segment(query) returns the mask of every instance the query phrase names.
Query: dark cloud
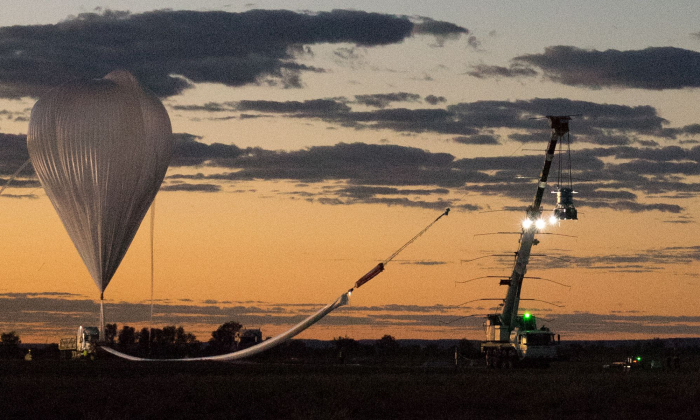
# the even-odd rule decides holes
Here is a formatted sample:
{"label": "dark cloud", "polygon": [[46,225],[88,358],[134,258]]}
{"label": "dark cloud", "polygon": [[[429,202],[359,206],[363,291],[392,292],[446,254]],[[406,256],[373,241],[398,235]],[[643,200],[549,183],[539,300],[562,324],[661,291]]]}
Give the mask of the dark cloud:
{"label": "dark cloud", "polygon": [[[237,169],[231,172],[209,175],[172,175],[171,179],[215,182],[249,180],[288,180],[312,183],[323,181],[343,181],[350,185],[324,188],[323,192],[296,191],[288,195],[330,205],[344,205],[367,203],[437,209],[462,205],[465,211],[479,210],[480,206],[439,199],[451,188],[459,188],[464,191],[513,198],[525,203],[532,201],[535,177],[544,162],[541,155],[456,159],[451,155],[392,145],[372,145],[356,143],[317,147],[291,152],[276,152],[259,149],[247,149],[239,158],[222,160],[212,159],[208,165]],[[570,155],[574,165],[574,176],[588,181],[575,182],[579,194],[576,198],[578,208],[607,208],[620,211],[657,211],[676,214],[684,210],[680,205],[656,202],[651,197],[639,202],[637,191],[652,195],[667,194],[668,198],[689,196],[700,191],[700,184],[680,182],[677,174],[657,174],[658,170],[655,166],[674,159],[683,159],[692,163],[674,166],[672,170],[693,175],[699,163],[690,161],[698,152],[674,147],[648,150],[624,147],[611,149],[600,148],[575,151]],[[626,167],[632,162],[648,162],[647,166],[638,163],[632,172]],[[416,199],[421,196],[437,196],[437,200]],[[557,175],[556,168],[550,175],[553,185]],[[555,169],[562,156],[556,155],[554,165]],[[436,188],[404,188],[407,186],[440,187]],[[626,163],[614,163],[618,158]]]}
{"label": "dark cloud", "polygon": [[449,190],[444,188],[432,189],[404,189],[389,187],[359,186],[349,186],[338,189],[334,192],[340,195],[355,198],[365,198],[372,197],[376,195],[430,195],[434,194],[445,195],[449,193]]}
{"label": "dark cloud", "polygon": [[690,125],[684,126],[680,131],[681,133],[686,134],[700,134],[700,124],[692,124]]}
{"label": "dark cloud", "polygon": [[200,165],[209,160],[215,159],[219,160],[234,159],[241,155],[244,152],[235,145],[228,145],[217,143],[208,145],[198,141],[201,137],[186,133],[179,133],[174,134],[175,140],[175,151],[170,166],[187,166]]}
{"label": "dark cloud", "polygon": [[[324,305],[317,303],[294,304],[255,302],[224,302],[213,300],[194,302],[188,299],[179,299],[177,304],[161,301],[154,304],[154,321],[156,325],[182,325],[189,331],[194,331],[202,341],[206,341],[209,333],[225,322],[235,319],[246,327],[263,325],[288,326],[296,324]],[[0,319],[13,319],[12,325],[5,322],[0,324],[18,332],[20,336],[32,333],[55,337],[73,333],[78,325],[97,325],[99,320],[99,303],[81,296],[63,295],[0,294]],[[446,318],[454,308],[449,306],[388,305],[371,307],[351,306],[341,308],[326,317],[321,323],[327,325],[354,325],[365,324],[388,325],[404,325],[408,322],[418,325],[429,325],[439,322],[434,316]],[[138,328],[148,326],[151,307],[149,303],[108,302],[104,303],[110,321],[122,325],[129,325]],[[192,330],[191,324],[204,330]]]}
{"label": "dark cloud", "polygon": [[427,34],[439,36],[450,36],[470,33],[467,29],[451,23],[447,22],[434,20],[426,17],[420,17],[414,27],[414,33],[423,34]]}
{"label": "dark cloud", "polygon": [[480,50],[481,48],[481,42],[474,36],[472,35],[467,38],[467,42],[469,46],[476,50]]}
{"label": "dark cloud", "polygon": [[529,54],[516,57],[513,61],[516,65],[520,63],[540,68],[547,78],[562,84],[591,88],[618,87],[656,90],[690,88],[700,87],[700,52],[670,47],[652,47],[642,50],[623,51],[613,50],[600,51],[594,50],[586,50],[569,46],[555,46],[547,48],[543,54]]}
{"label": "dark cloud", "polygon": [[640,146],[651,147],[657,147],[661,145],[657,142],[653,140],[640,140],[638,139],[633,142],[639,144]]}
{"label": "dark cloud", "polygon": [[[11,193],[3,192],[2,196],[3,198],[18,199],[38,199],[39,197],[35,194],[32,193],[28,194],[15,194]],[[38,182],[36,182],[36,186],[40,188],[40,186]],[[14,182],[13,185],[14,187]]]}
{"label": "dark cloud", "polygon": [[614,271],[631,271],[631,269],[642,271],[657,271],[667,265],[688,264],[695,262],[700,261],[700,246],[692,246],[690,247],[668,247],[657,249],[653,249],[643,250],[636,253],[627,255],[621,254],[606,255],[591,257],[579,257],[575,259],[575,265],[581,268],[596,269]]}
{"label": "dark cloud", "polygon": [[647,204],[626,200],[620,200],[612,202],[608,201],[596,201],[595,197],[591,199],[582,199],[581,202],[584,206],[592,208],[608,208],[616,210],[624,210],[636,213],[640,212],[655,211],[674,213],[680,213],[683,209],[681,206],[673,204],[667,204],[659,203]]}
{"label": "dark cloud", "polygon": [[287,179],[305,182],[317,182],[327,180],[348,180],[352,183],[362,185],[420,185],[457,186],[464,183],[450,173],[454,156],[444,153],[433,153],[414,148],[391,145],[373,145],[361,143],[346,144],[342,143],[333,146],[315,146],[305,150],[288,152],[257,149],[247,150],[245,155],[233,160],[220,161],[215,159],[211,164],[240,169],[236,172],[210,176],[209,179]]}
{"label": "dark cloud", "polygon": [[521,131],[510,137],[524,141],[540,141],[548,136],[549,131],[547,123],[533,118],[547,115],[580,114],[582,117],[575,117],[570,124],[576,141],[582,142],[606,144],[626,144],[629,137],[637,135],[654,136],[663,136],[664,125],[669,122],[659,116],[654,108],[647,106],[631,106],[592,103],[561,98],[553,99],[537,99],[532,100],[506,101],[480,101],[451,105],[443,109],[381,109],[369,112],[330,112],[323,116],[323,120],[360,129],[388,129],[401,132],[429,132],[441,134],[453,134],[465,136],[492,134],[488,130],[507,128]]}
{"label": "dark cloud", "polygon": [[[460,133],[455,141],[473,144],[494,144],[496,130],[507,129],[513,132],[510,139],[544,145],[550,134],[546,120],[531,117],[560,113],[581,114],[570,122],[574,143],[597,142],[600,146],[592,148],[577,146],[570,154],[575,187],[581,194],[575,197],[581,206],[629,211],[658,211],[678,215],[684,208],[668,200],[691,197],[700,191],[700,185],[685,177],[700,174],[700,146],[635,147],[639,139],[662,138],[668,144],[669,128],[653,107],[602,104],[564,99],[534,99],[526,101],[481,101],[451,105],[443,109],[381,109],[365,112],[353,112],[346,98],[301,101],[250,101],[205,104],[201,111],[210,113],[239,112],[243,109],[251,115],[272,115],[290,118],[310,118],[361,129],[385,128],[403,132]],[[387,144],[376,145],[359,143],[312,147],[294,151],[274,151],[257,148],[241,149],[234,145],[208,144],[193,134],[181,133],[175,135],[177,145],[172,167],[205,165],[220,168],[223,172],[207,175],[172,174],[170,179],[192,184],[218,185],[226,181],[255,180],[288,180],[313,184],[325,181],[336,181],[346,186],[396,188],[397,198],[377,191],[338,189],[319,194],[310,187],[301,189],[291,196],[331,204],[351,204],[367,202],[389,205],[420,206],[434,208],[462,203],[434,200],[441,195],[433,190],[426,200],[417,190],[458,188],[482,194],[513,198],[525,203],[531,200],[530,184],[542,167],[543,153],[523,152],[513,156],[459,159],[449,154]],[[1,156],[0,165],[5,165],[4,173],[12,173],[27,157],[25,136],[3,135],[0,139]],[[700,128],[697,123],[674,129],[673,136],[694,135]],[[213,187],[171,187],[177,189],[207,189],[213,192]],[[562,156],[557,154],[555,168]],[[479,208],[470,204],[465,210]],[[556,179],[554,171],[549,178]]]}
{"label": "dark cloud", "polygon": [[498,140],[498,136],[494,135],[484,134],[477,134],[479,135],[465,136],[461,136],[453,138],[454,142],[463,144],[472,145],[497,145],[501,143]]}
{"label": "dark cloud", "polygon": [[643,333],[648,335],[665,337],[672,336],[695,336],[700,317],[690,316],[663,316],[642,314],[632,311],[625,314],[597,314],[585,312],[562,314],[557,314],[553,329],[563,335],[574,335],[583,332],[595,335],[602,335],[621,334],[626,335]]}
{"label": "dark cloud", "polygon": [[446,98],[442,96],[430,95],[428,95],[424,98],[425,102],[426,102],[432,105],[437,105],[438,103],[442,103],[446,102]]}
{"label": "dark cloud", "polygon": [[634,107],[623,105],[601,104],[584,101],[577,101],[564,98],[543,99],[537,98],[531,100],[503,101],[479,101],[448,106],[447,110],[456,115],[460,120],[469,122],[475,127],[502,128],[509,128],[540,131],[547,128],[546,122],[531,119],[536,117],[540,118],[549,115],[580,115],[580,117],[574,117],[570,124],[573,134],[578,138],[603,130],[612,131],[647,133],[658,133],[668,121],[658,116],[656,110],[649,106],[638,106]]}
{"label": "dark cloud", "polygon": [[484,65],[486,64],[481,64],[472,66],[472,70],[467,72],[468,75],[482,79],[485,78],[498,78],[503,77],[507,78],[518,77],[536,77],[539,73],[530,67],[519,64],[514,64],[509,67]]}
{"label": "dark cloud", "polygon": [[221,191],[221,185],[209,184],[206,183],[202,184],[176,183],[174,184],[165,185],[160,188],[161,191],[172,191],[195,192],[208,192],[208,193]]}
{"label": "dark cloud", "polygon": [[324,115],[330,113],[344,113],[350,110],[348,106],[341,102],[324,99],[318,99],[316,100],[309,100],[301,102],[297,101],[290,101],[282,102],[257,100],[259,101],[240,101],[237,105],[238,110],[243,111],[253,111],[271,113],[288,113],[301,114],[307,116],[315,116]]}
{"label": "dark cloud", "polygon": [[202,105],[175,105],[171,107],[176,110],[193,111],[220,112],[227,111],[232,111],[231,107],[219,103],[209,102]]}
{"label": "dark cloud", "polygon": [[359,129],[373,129],[377,130],[384,129],[415,133],[423,133],[428,132],[444,134],[467,135],[478,134],[477,130],[460,121],[456,116],[447,110],[439,109],[416,109],[397,108],[393,109],[382,109],[370,112],[351,112],[325,116],[324,120]]}
{"label": "dark cloud", "polygon": [[[413,200],[404,197],[398,198],[372,197],[368,197],[366,198],[341,199],[337,198],[320,198],[315,200],[322,204],[335,205],[368,204],[380,204],[388,206],[394,206],[420,208],[426,209],[441,210],[452,206],[452,201],[435,201]],[[477,206],[477,210],[482,208]]]}
{"label": "dark cloud", "polygon": [[[258,302],[225,302],[214,300],[206,302],[194,302],[189,299],[179,299],[177,303],[159,301],[153,306],[155,326],[181,325],[189,332],[194,332],[200,341],[206,341],[212,331],[225,322],[235,319],[245,327],[268,325],[290,327],[322,307],[322,303],[291,304]],[[15,330],[22,337],[29,335],[42,335],[53,339],[74,333],[78,325],[99,325],[99,305],[96,300],[70,294],[15,294],[0,295],[0,325],[3,330]],[[317,328],[324,326],[371,325],[375,327],[435,327],[468,331],[478,338],[485,311],[483,307],[439,305],[416,305],[346,306],[338,309],[321,321]],[[671,316],[651,315],[638,311],[614,312],[607,314],[598,314],[586,312],[551,313],[553,319],[546,324],[561,334],[626,334],[643,332],[652,335],[694,335],[700,320],[698,316]],[[140,328],[149,326],[151,303],[107,302],[105,304],[110,322]],[[538,303],[524,300],[522,304],[541,313],[552,312],[538,307]],[[416,263],[442,263],[438,261],[416,261]],[[453,322],[461,316],[460,322]]]}
{"label": "dark cloud", "polygon": [[385,108],[394,102],[418,102],[420,99],[420,95],[403,92],[396,93],[380,94],[360,95],[356,95],[355,98],[356,102],[368,106],[379,108]]}
{"label": "dark cloud", "polygon": [[[25,163],[29,158],[26,140],[26,135],[6,134],[0,133],[0,175],[11,175]],[[25,169],[26,173],[32,173],[33,169],[30,167]]]}
{"label": "dark cloud", "polygon": [[[284,114],[288,117],[318,119],[341,126],[359,129],[387,130],[410,133],[434,133],[460,136],[466,141],[471,140],[488,142],[483,144],[493,144],[493,129],[506,128],[516,131],[507,138],[521,142],[539,142],[548,137],[550,131],[546,121],[535,119],[548,115],[578,115],[570,123],[575,141],[603,145],[626,145],[636,142],[653,140],[645,137],[672,139],[676,136],[698,135],[699,125],[690,125],[680,128],[667,128],[668,121],[658,115],[656,109],[650,106],[630,106],[577,101],[562,98],[509,101],[480,101],[450,105],[443,109],[433,109],[381,108],[397,101],[411,101],[420,99],[418,94],[404,93],[359,95],[356,102],[371,104],[381,109],[367,111],[353,111],[348,104],[353,104],[348,98],[321,99],[301,101],[247,101],[176,106],[176,109],[215,112],[256,112],[263,115]],[[445,99],[434,97],[429,100],[435,103],[441,102]],[[245,114],[254,117],[260,114]]]}
{"label": "dark cloud", "polygon": [[25,109],[24,111],[18,111],[0,110],[0,118],[4,118],[9,121],[20,122],[24,122],[29,120],[29,110]]}
{"label": "dark cloud", "polygon": [[74,79],[99,78],[119,67],[132,71],[143,84],[161,96],[175,95],[195,83],[206,82],[235,86],[265,82],[280,84],[285,87],[301,87],[301,72],[320,72],[324,70],[293,62],[297,55],[308,53],[303,46],[325,43],[348,43],[368,47],[398,43],[415,33],[430,34],[442,37],[457,36],[468,31],[453,24],[425,19],[415,24],[405,17],[347,10],[313,13],[300,13],[282,10],[253,10],[241,13],[160,10],[141,14],[125,12],[84,13],[54,25],[0,27],[0,97],[38,96],[47,89]]}

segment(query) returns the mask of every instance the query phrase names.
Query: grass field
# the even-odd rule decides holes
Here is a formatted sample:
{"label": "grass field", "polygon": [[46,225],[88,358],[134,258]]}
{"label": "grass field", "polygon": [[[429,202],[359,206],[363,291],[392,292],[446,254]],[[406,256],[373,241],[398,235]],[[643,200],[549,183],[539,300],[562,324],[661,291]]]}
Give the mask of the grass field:
{"label": "grass field", "polygon": [[603,371],[597,363],[569,362],[556,363],[550,369],[488,370],[480,366],[458,370],[446,367],[417,367],[310,364],[249,363],[245,364],[215,363],[134,363],[117,360],[67,361],[38,360],[33,362],[15,361],[0,361],[0,418],[26,418],[127,419],[140,418],[303,419],[592,419],[596,418],[625,419],[700,419],[700,376],[694,364],[686,365],[681,371],[643,370],[626,373]]}

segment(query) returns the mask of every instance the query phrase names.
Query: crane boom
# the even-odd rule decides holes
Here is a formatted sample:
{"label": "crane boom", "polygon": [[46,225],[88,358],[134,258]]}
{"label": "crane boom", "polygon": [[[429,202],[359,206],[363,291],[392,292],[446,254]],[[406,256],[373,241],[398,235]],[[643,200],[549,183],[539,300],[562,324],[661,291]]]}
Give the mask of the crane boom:
{"label": "crane boom", "polygon": [[[543,227],[541,204],[558,142],[569,132],[569,122],[572,116],[547,116],[552,130],[551,138],[547,147],[544,162],[533,201],[526,211],[526,219],[523,223],[518,249],[512,273],[509,278],[500,284],[508,284],[508,290],[500,313],[487,314],[484,325],[487,339],[481,343],[481,351],[485,354],[487,367],[511,367],[517,364],[522,365],[533,364],[546,366],[558,356],[553,333],[544,326],[538,328],[536,318],[527,312],[519,317],[518,313],[522,283],[525,277],[532,247],[538,243],[535,237]],[[556,220],[577,220],[577,212],[573,202],[573,190],[570,184],[568,187],[557,186],[557,205],[554,209],[553,216]]]}
{"label": "crane boom", "polygon": [[552,130],[551,138],[547,148],[544,163],[538,183],[538,187],[532,205],[527,208],[526,216],[531,222],[527,228],[523,227],[520,240],[520,247],[516,254],[516,261],[510,279],[510,283],[501,315],[501,324],[511,329],[516,323],[520,298],[520,293],[523,279],[526,273],[532,247],[535,242],[535,236],[538,229],[535,222],[541,215],[541,203],[549,174],[557,143],[563,136],[569,132],[569,124],[570,116],[548,116]]}

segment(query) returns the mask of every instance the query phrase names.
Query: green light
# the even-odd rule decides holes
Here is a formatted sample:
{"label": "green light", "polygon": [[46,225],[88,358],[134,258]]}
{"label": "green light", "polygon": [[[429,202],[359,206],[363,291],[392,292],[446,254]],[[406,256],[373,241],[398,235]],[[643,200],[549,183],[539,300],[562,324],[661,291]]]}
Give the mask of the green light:
{"label": "green light", "polygon": [[637,357],[636,359],[637,361],[641,361],[641,357]]}
{"label": "green light", "polygon": [[526,319],[526,320],[530,318],[531,316],[531,314],[529,313],[525,313],[524,315],[524,319]]}

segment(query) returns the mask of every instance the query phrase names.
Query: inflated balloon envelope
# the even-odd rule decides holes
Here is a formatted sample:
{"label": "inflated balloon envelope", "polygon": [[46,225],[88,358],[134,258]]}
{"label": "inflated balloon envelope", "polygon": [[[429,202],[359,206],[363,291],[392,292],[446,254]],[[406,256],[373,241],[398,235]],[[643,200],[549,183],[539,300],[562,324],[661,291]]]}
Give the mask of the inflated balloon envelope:
{"label": "inflated balloon envelope", "polygon": [[[167,112],[158,98],[150,92],[144,90],[129,72],[119,70],[110,73],[101,79],[69,83],[52,90],[38,101],[32,109],[27,140],[30,158],[41,183],[100,292],[101,303],[106,288],[122,260],[162,182],[174,150],[171,124]],[[101,312],[102,334],[104,330],[103,308]]]}

